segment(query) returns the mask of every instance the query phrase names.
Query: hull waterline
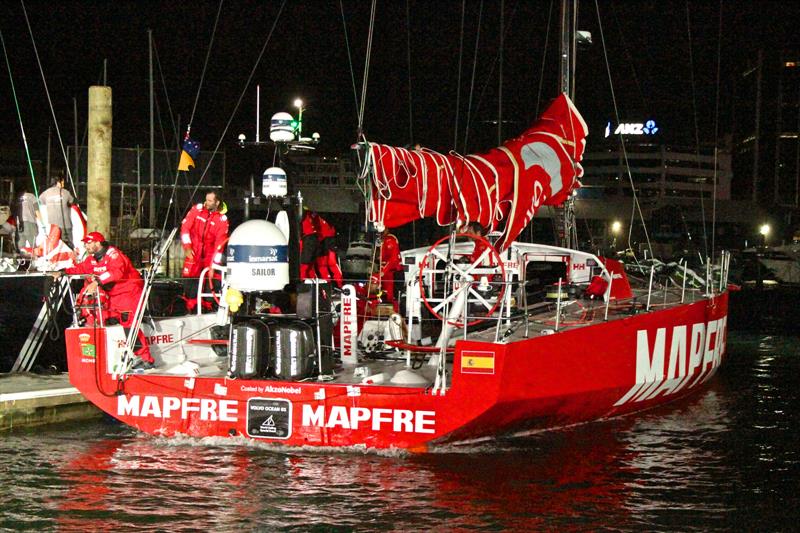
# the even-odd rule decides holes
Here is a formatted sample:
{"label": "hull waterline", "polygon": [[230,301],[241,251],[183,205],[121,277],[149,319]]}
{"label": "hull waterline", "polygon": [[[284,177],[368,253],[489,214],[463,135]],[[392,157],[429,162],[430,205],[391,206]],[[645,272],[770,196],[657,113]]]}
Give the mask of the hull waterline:
{"label": "hull waterline", "polygon": [[66,335],[71,381],[87,398],[110,415],[146,433],[165,436],[184,435],[195,437],[244,437],[275,445],[374,448],[395,448],[423,451],[441,444],[483,439],[524,431],[547,429],[636,412],[672,401],[697,389],[716,372],[724,357],[727,332],[727,292],[708,299],[532,338],[500,343],[465,340],[456,343],[447,391],[434,393],[431,387],[312,381],[301,382],[159,375],[155,373],[133,374],[121,378],[108,372],[104,328],[69,328]]}

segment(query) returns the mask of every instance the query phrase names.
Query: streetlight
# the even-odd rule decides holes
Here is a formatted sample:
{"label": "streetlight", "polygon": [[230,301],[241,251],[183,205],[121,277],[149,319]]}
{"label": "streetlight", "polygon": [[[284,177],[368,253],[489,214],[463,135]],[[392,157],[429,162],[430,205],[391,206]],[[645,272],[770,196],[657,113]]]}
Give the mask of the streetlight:
{"label": "streetlight", "polygon": [[765,223],[760,226],[759,231],[762,237],[763,241],[763,246],[767,246],[767,238],[771,230],[770,225]]}
{"label": "streetlight", "polygon": [[622,225],[620,221],[614,220],[611,225],[611,232],[613,236],[612,249],[616,251],[617,243],[617,236],[621,233]]}
{"label": "streetlight", "polygon": [[299,141],[302,137],[302,123],[303,103],[302,99],[296,98],[294,101],[294,106],[298,108],[299,112],[298,121],[298,132],[297,136]]}

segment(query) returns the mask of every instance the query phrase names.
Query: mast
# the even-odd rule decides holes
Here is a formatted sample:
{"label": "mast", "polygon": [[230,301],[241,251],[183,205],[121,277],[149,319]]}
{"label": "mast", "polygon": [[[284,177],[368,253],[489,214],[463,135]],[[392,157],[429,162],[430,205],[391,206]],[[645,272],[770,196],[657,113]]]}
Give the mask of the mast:
{"label": "mast", "polygon": [[[577,17],[577,0],[562,0],[561,7],[561,16],[559,86],[559,92],[567,95],[570,99],[574,99],[574,78],[576,43],[575,29]],[[560,222],[562,226],[561,246],[565,248],[572,248],[577,247],[577,234],[574,209],[574,199],[571,195],[560,208]]]}
{"label": "mast", "polygon": [[155,228],[155,202],[154,179],[154,140],[155,136],[154,129],[154,101],[153,78],[153,63],[152,40],[152,30],[148,29],[149,74],[149,102],[150,124],[150,146],[149,169],[150,187],[149,210],[149,228]]}

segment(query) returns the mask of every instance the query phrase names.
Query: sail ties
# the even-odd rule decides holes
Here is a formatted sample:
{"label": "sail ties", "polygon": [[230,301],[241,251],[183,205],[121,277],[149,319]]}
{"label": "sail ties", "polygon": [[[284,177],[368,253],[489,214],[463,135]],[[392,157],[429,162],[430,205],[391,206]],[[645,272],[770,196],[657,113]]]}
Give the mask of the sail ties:
{"label": "sail ties", "polygon": [[581,162],[588,130],[581,116],[566,96],[562,95],[554,101],[539,121],[517,138],[507,141],[500,147],[481,155],[442,154],[429,149],[411,150],[372,143],[368,144],[368,172],[362,176],[371,176],[372,195],[369,220],[390,227],[396,227],[420,218],[434,217],[441,227],[454,223],[477,222],[485,228],[496,230],[504,220],[499,248],[506,248],[529,222],[542,205],[561,205],[580,184],[578,179],[583,173]]}

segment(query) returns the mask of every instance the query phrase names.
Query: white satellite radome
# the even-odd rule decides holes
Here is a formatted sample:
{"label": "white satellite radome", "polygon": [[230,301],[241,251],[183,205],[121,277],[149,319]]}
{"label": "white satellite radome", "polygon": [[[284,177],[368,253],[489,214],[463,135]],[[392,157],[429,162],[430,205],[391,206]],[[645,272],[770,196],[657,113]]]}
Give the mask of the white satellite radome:
{"label": "white satellite radome", "polygon": [[288,113],[284,112],[280,112],[273,115],[271,119],[270,130],[270,139],[274,142],[289,142],[295,140],[295,132],[292,123],[294,118]]}
{"label": "white satellite radome", "polygon": [[289,281],[288,246],[288,239],[277,226],[269,221],[254,219],[242,223],[231,234],[227,248],[227,264],[230,274],[228,278],[231,287],[243,292],[258,291],[273,291],[282,290]]}
{"label": "white satellite radome", "polygon": [[263,172],[262,177],[262,194],[267,197],[285,197],[288,191],[287,176],[284,170],[278,167],[270,167]]}

